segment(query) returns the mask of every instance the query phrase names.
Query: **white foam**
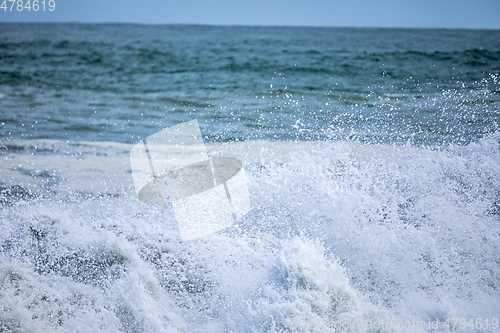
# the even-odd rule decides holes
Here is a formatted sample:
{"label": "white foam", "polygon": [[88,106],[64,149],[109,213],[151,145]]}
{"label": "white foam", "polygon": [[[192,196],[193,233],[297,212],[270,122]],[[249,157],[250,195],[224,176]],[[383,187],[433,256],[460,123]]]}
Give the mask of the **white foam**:
{"label": "white foam", "polygon": [[[128,162],[128,151],[133,145],[105,143],[15,142],[25,150],[3,152],[0,163],[2,182],[29,188],[39,180],[35,174],[50,173],[39,186],[48,187],[52,196],[14,200],[0,209],[0,275],[2,306],[0,325],[27,331],[74,331],[80,328],[137,331],[198,331],[202,332],[291,330],[293,325],[346,321],[355,319],[428,322],[437,318],[493,318],[500,307],[498,196],[500,161],[497,134],[469,146],[434,149],[335,142],[292,143],[253,142],[208,146],[207,150],[219,155],[236,157],[242,161],[248,177],[252,211],[242,221],[220,233],[193,242],[182,242],[176,229],[171,206],[146,205],[135,198]],[[106,193],[115,193],[116,197],[99,196]],[[48,148],[38,152],[34,146]]]}

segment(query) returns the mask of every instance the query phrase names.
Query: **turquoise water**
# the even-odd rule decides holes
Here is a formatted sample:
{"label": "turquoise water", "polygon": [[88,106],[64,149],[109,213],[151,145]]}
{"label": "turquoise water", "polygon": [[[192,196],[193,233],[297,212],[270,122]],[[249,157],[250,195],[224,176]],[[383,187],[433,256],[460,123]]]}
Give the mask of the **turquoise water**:
{"label": "turquoise water", "polygon": [[[500,31],[315,28],[45,24],[0,24],[0,332],[349,332],[418,332],[449,331],[446,322],[460,332],[495,332],[498,328],[500,301],[500,131]],[[188,242],[181,240],[171,206],[145,204],[136,198],[128,155],[134,144],[161,129],[197,118],[210,156],[238,157],[247,173],[251,210],[247,215],[219,233]]]}
{"label": "turquoise water", "polygon": [[256,139],[283,140],[348,140],[436,145],[444,143],[469,143],[498,130],[499,109],[500,31],[306,28],[108,25],[70,25],[1,24],[0,71],[2,136],[9,138],[49,138],[71,140],[110,140],[120,142],[136,142],[138,137],[180,122],[198,118],[210,141],[223,141]]}

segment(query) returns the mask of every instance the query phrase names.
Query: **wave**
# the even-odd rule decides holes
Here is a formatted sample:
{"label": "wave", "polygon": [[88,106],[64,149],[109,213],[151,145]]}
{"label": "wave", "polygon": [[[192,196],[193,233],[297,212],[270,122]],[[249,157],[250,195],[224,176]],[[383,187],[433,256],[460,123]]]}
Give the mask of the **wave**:
{"label": "wave", "polygon": [[470,66],[481,65],[486,65],[489,61],[498,62],[500,59],[500,51],[496,50],[480,49],[466,49],[468,50],[452,51],[447,52],[439,51],[427,52],[412,50],[402,51],[380,52],[367,53],[364,55],[356,57],[357,60],[366,60],[379,62],[382,61],[388,62],[395,61],[414,61],[431,60],[437,62],[444,62],[470,64]]}
{"label": "wave", "polygon": [[[109,142],[2,141],[3,147],[17,147],[2,153],[1,173],[3,185],[0,215],[0,296],[4,310],[0,316],[0,327],[6,330],[72,331],[84,326],[97,330],[154,332],[291,331],[298,327],[319,331],[319,325],[363,319],[369,321],[427,321],[453,317],[492,318],[499,306],[500,271],[497,246],[499,242],[498,209],[500,200],[498,172],[500,168],[499,133],[467,145],[433,149],[379,144],[369,145],[347,142],[278,142],[258,141],[207,145],[211,154],[238,157],[249,175],[252,210],[246,217],[222,232],[197,241],[181,242],[170,207],[144,204],[133,196],[128,163],[129,144]],[[59,178],[47,184],[40,175]]]}
{"label": "wave", "polygon": [[[407,80],[409,76],[423,80],[453,81],[457,78],[474,81],[499,71],[500,52],[494,44],[488,48],[470,47],[442,51],[439,44],[431,51],[419,48],[398,50],[377,47],[372,51],[357,48],[343,39],[338,49],[312,41],[302,42],[306,36],[298,35],[296,40],[259,39],[257,34],[227,40],[217,34],[215,43],[199,42],[200,36],[172,30],[168,38],[160,39],[149,36],[142,43],[137,41],[146,36],[140,34],[141,30],[129,30],[132,37],[122,40],[113,40],[115,27],[101,26],[106,36],[92,42],[81,38],[83,26],[73,32],[72,39],[49,37],[43,37],[33,40],[18,40],[6,38],[0,40],[0,84],[15,86],[25,84],[32,86],[63,87],[70,89],[79,89],[117,91],[140,91],[158,89],[159,84],[171,88],[172,82],[183,82],[189,74],[196,76],[197,84],[203,84],[204,78],[214,76],[232,83],[235,73],[249,77],[242,81],[256,80],[262,76],[300,76],[302,80],[310,76],[303,86],[321,90],[332,78],[359,81],[368,76],[382,79],[390,77],[396,80]],[[132,83],[136,80],[156,83],[146,85],[143,90]],[[322,36],[329,43],[333,43],[337,38],[335,34]],[[459,75],[465,72],[473,72],[474,77]],[[254,36],[255,40],[248,40],[248,36]],[[219,33],[224,34],[223,28]]]}

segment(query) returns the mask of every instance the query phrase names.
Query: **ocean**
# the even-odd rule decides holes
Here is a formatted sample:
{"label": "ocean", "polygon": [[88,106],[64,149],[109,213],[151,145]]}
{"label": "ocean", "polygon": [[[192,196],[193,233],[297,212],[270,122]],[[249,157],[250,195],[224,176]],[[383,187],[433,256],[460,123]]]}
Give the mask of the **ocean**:
{"label": "ocean", "polygon": [[[500,305],[500,30],[475,30],[101,24],[0,24],[0,332],[281,332],[492,332],[499,329]],[[145,203],[137,199],[129,154],[136,143],[162,130],[196,119],[210,157],[223,156],[239,158],[247,177],[251,210],[231,225],[208,236],[187,241],[180,236],[172,206]]]}

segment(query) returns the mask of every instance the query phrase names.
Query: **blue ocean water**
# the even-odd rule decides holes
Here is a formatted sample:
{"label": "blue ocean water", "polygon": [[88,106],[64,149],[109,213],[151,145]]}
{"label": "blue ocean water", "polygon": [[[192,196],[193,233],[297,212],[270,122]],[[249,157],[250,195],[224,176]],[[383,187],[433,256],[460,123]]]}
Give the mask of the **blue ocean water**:
{"label": "blue ocean water", "polygon": [[306,28],[108,25],[70,25],[2,24],[0,64],[2,92],[2,136],[9,138],[49,138],[71,140],[135,142],[138,137],[166,126],[197,118],[211,141],[224,141],[254,139],[281,140],[327,140],[331,139],[420,144],[469,143],[498,130],[498,74],[500,67],[500,35],[499,31]]}
{"label": "blue ocean water", "polygon": [[[468,323],[460,331],[493,331],[499,329],[500,287],[500,30],[375,29],[290,27],[241,27],[105,24],[0,24],[0,332],[94,331],[129,332],[213,332],[432,331],[438,321],[438,331],[449,331],[446,319],[457,318]],[[128,154],[134,143],[165,128],[197,118],[210,154],[238,157],[248,175],[252,211],[229,228],[209,237],[185,243],[180,239],[171,207],[144,204],[135,197]],[[348,322],[349,328],[334,326]]]}

